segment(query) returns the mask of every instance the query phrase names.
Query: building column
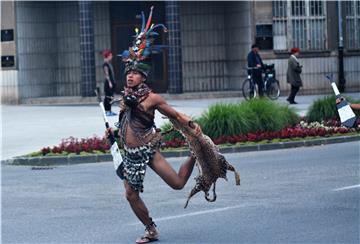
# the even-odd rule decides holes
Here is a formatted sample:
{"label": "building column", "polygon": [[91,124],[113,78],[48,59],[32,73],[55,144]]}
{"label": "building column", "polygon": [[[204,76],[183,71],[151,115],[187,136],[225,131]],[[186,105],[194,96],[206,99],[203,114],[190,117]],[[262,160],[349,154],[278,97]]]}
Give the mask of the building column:
{"label": "building column", "polygon": [[80,30],[80,49],[81,71],[81,86],[80,90],[81,92],[81,96],[85,97],[94,96],[94,91],[96,87],[95,63],[94,44],[94,36],[93,17],[92,1],[79,1],[79,12],[80,20],[79,18]]}
{"label": "building column", "polygon": [[176,1],[165,1],[166,21],[166,26],[169,30],[168,35],[169,46],[168,61],[168,80],[169,78],[168,89],[169,93],[182,93],[183,89],[182,88],[182,69],[181,40],[180,17],[180,2]]}

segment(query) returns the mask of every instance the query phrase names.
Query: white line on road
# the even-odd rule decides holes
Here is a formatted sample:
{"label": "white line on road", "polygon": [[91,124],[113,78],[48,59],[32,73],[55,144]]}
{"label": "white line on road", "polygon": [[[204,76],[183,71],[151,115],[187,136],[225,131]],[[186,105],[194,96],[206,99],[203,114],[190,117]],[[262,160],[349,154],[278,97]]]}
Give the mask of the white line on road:
{"label": "white line on road", "polygon": [[339,188],[333,189],[333,191],[338,191],[351,189],[356,188],[360,188],[360,184],[356,185],[355,185]]}
{"label": "white line on road", "polygon": [[[212,213],[218,212],[225,211],[238,208],[245,207],[249,206],[249,204],[244,204],[240,205],[237,205],[229,207],[220,208],[207,210],[195,212],[184,214],[171,216],[159,218],[155,218],[155,222],[169,220],[174,219],[186,217],[200,215]],[[138,222],[136,223],[132,223],[128,225],[136,225],[140,223]]]}

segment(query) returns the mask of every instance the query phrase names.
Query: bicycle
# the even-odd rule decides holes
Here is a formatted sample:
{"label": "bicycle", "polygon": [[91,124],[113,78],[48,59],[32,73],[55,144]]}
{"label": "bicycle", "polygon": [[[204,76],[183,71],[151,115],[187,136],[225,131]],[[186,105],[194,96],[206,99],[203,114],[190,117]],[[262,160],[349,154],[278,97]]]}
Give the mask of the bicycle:
{"label": "bicycle", "polygon": [[[280,95],[280,85],[278,80],[276,79],[275,74],[274,64],[269,65],[265,64],[263,69],[264,73],[264,83],[263,92],[272,100],[277,100]],[[243,82],[242,91],[244,98],[247,100],[254,98],[257,96],[257,85],[253,79],[253,71],[256,70],[262,69],[262,67],[247,67],[247,70],[250,70],[250,75],[248,75],[247,79]]]}

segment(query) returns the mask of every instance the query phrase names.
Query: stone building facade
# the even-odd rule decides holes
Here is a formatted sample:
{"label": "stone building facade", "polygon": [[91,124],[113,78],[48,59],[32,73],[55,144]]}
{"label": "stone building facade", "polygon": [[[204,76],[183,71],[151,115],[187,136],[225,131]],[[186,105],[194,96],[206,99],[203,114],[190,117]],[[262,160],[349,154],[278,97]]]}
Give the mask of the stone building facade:
{"label": "stone building facade", "polygon": [[[150,85],[159,93],[179,93],[233,91],[240,91],[242,82],[246,77],[246,57],[252,43],[257,42],[261,45],[261,55],[265,63],[274,63],[283,93],[287,93],[289,87],[286,83],[287,58],[292,47],[297,45],[302,50],[300,61],[303,65],[304,93],[317,93],[330,92],[328,84],[324,77],[326,73],[338,73],[339,15],[337,2],[327,1],[207,1],[155,2],[128,1],[71,2],[1,1],[1,29],[2,33],[1,50],[2,59],[1,78],[1,102],[6,103],[24,103],[35,98],[58,97],[74,97],[85,100],[93,95],[93,89],[97,86],[102,86],[103,76],[101,68],[102,63],[101,50],[109,47],[115,55],[120,53],[130,45],[135,26],[141,25],[141,11],[148,15],[150,6],[155,6],[153,19],[155,23],[162,23],[171,28],[168,33],[160,35],[157,42],[169,46],[164,52],[153,56],[153,67]],[[342,23],[344,38],[344,77],[346,81],[346,91],[360,91],[360,1],[342,1]],[[125,83],[121,59],[117,57],[113,60],[118,92]]]}

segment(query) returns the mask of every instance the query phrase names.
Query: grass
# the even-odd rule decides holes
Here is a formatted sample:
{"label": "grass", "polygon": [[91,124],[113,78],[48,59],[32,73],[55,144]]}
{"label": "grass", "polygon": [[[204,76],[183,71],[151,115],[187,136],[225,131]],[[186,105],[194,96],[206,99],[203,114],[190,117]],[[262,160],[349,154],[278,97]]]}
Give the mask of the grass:
{"label": "grass", "polygon": [[[326,96],[322,98],[320,98],[314,101],[312,105],[310,106],[306,116],[307,116],[307,120],[310,122],[326,120],[330,119],[335,118],[339,119],[337,110],[335,102],[336,100],[335,94],[331,96]],[[350,97],[345,97],[348,102],[353,103],[360,103],[360,100],[356,100]],[[354,111],[357,116],[359,117],[360,115],[360,111]]]}

